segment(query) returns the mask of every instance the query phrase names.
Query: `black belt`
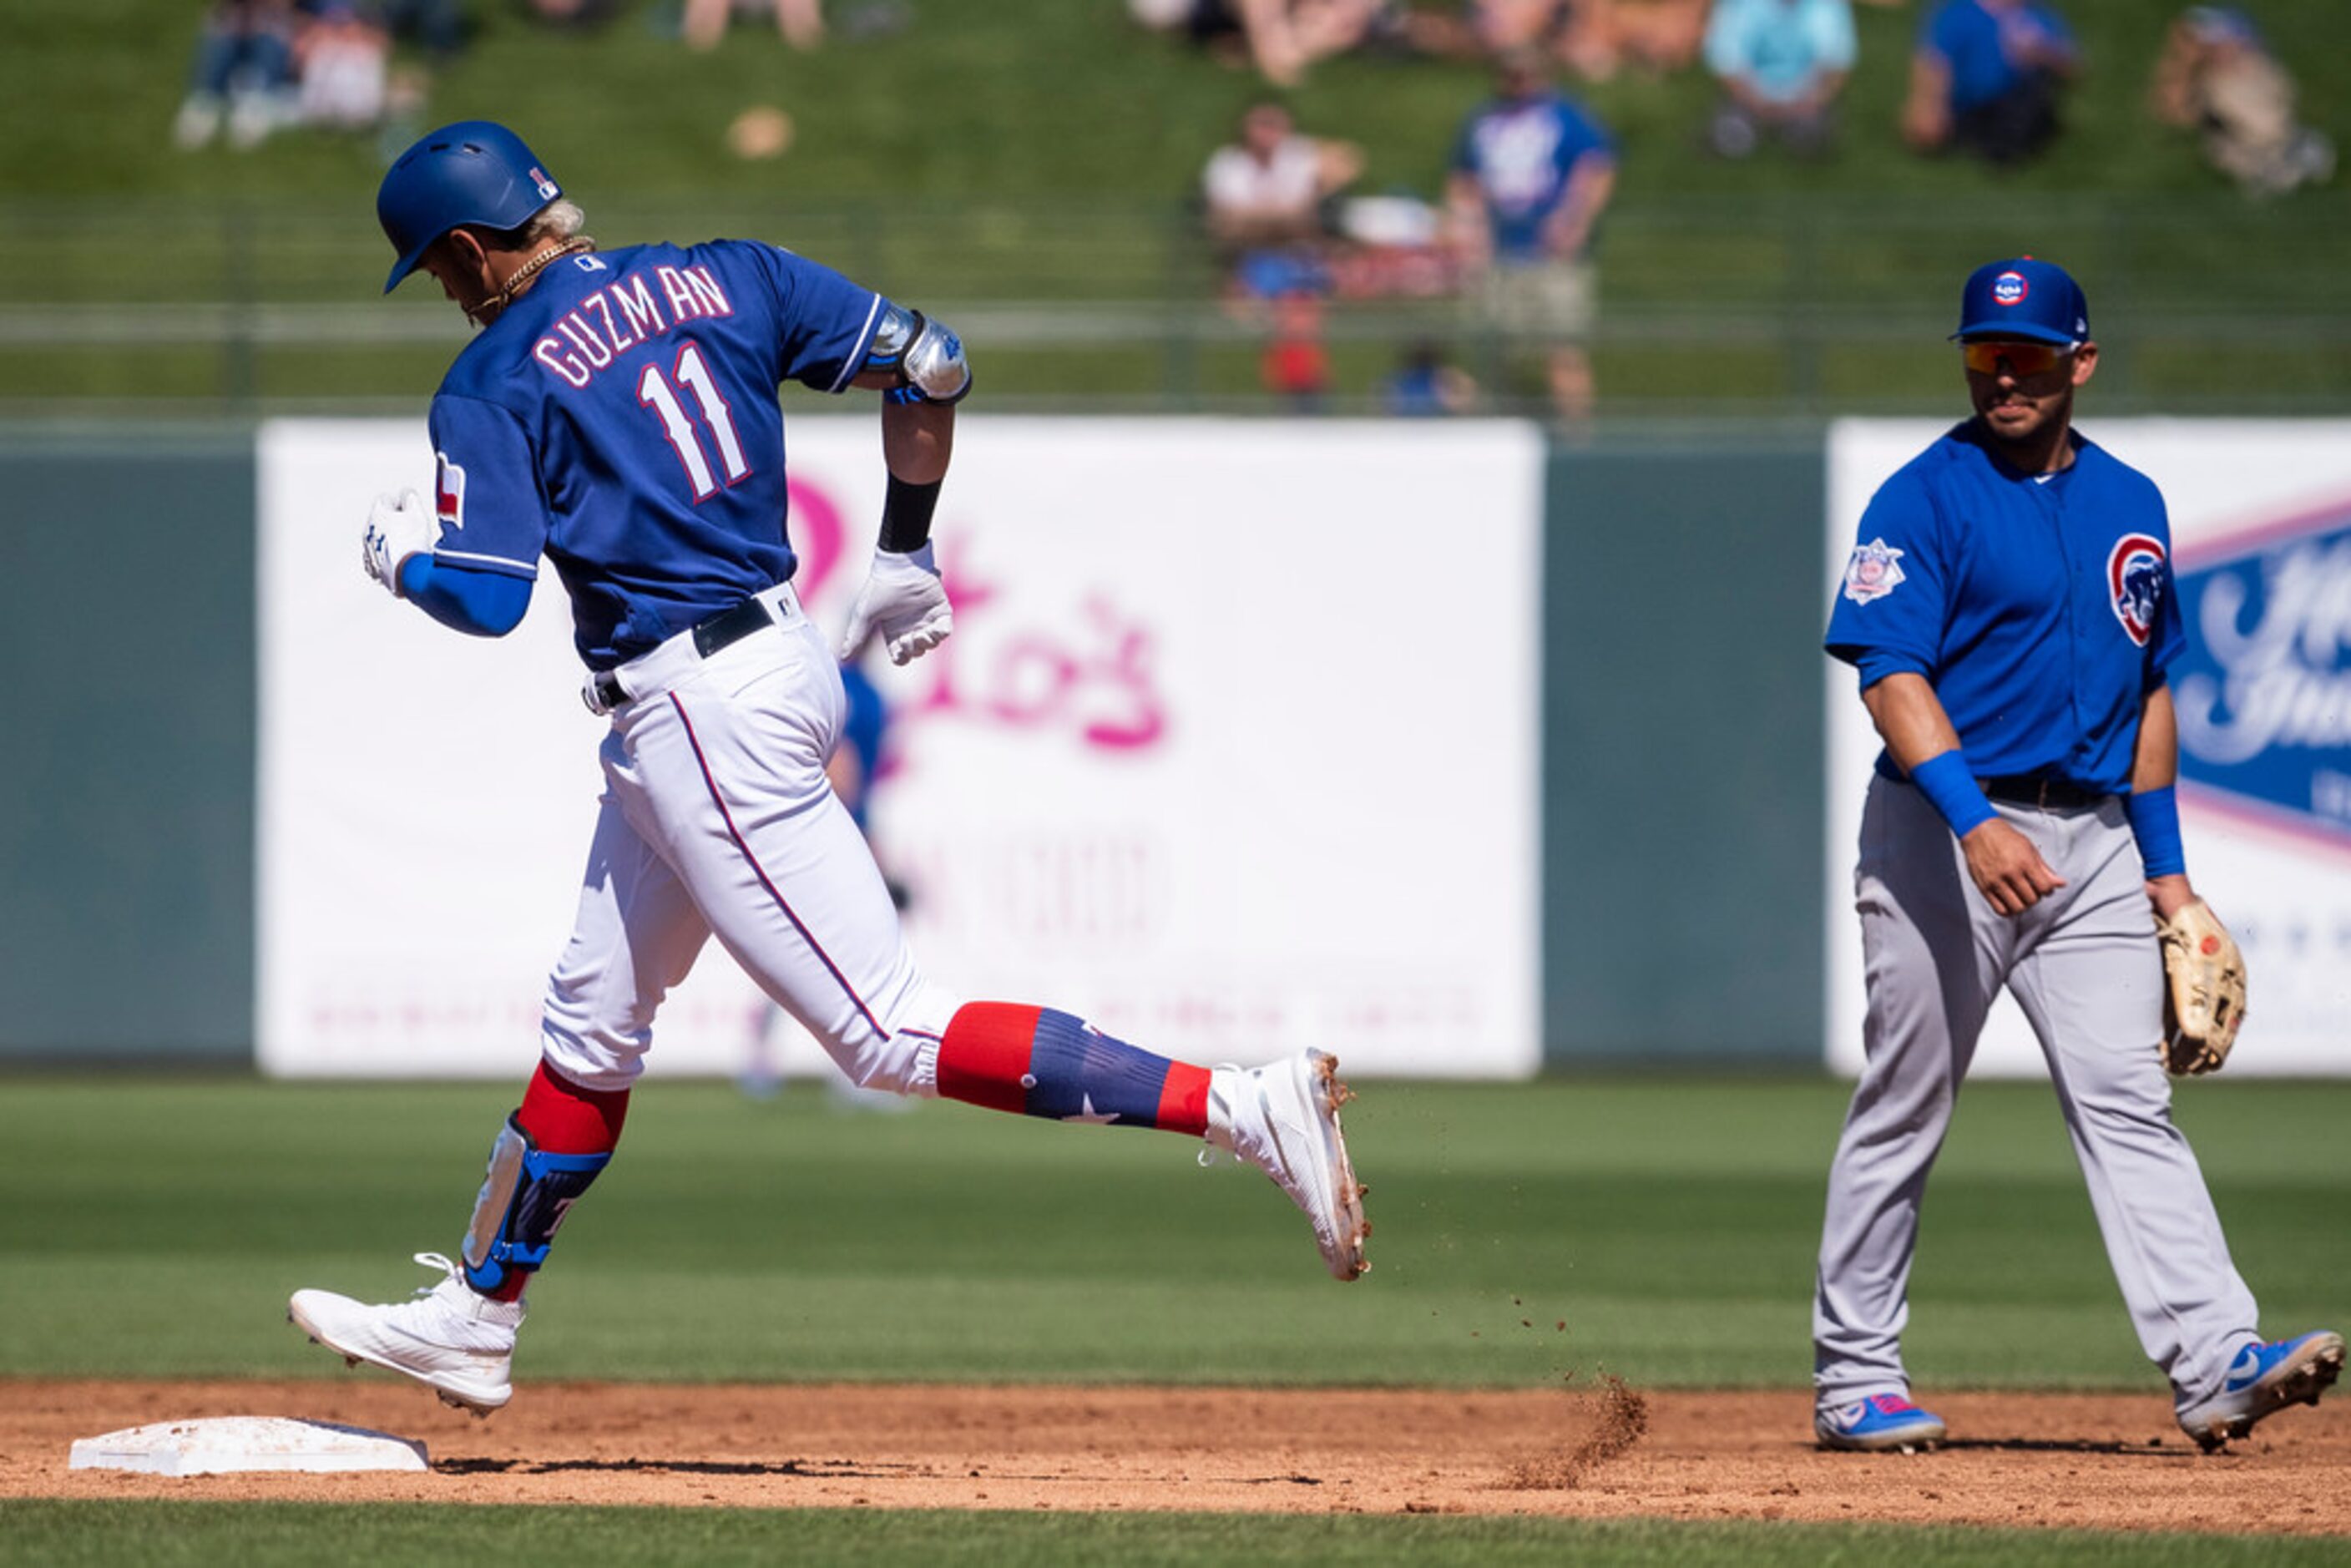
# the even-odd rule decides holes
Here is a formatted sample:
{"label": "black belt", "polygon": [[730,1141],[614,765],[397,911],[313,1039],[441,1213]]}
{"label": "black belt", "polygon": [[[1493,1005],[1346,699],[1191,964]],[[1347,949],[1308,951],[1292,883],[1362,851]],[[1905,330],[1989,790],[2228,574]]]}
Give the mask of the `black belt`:
{"label": "black belt", "polygon": [[[695,624],[689,633],[697,653],[705,659],[775,623],[774,615],[765,599],[751,597]],[[616,671],[603,671],[595,675],[593,687],[597,700],[607,712],[631,700],[629,694],[622,688]]]}
{"label": "black belt", "polygon": [[1983,778],[1976,780],[1991,800],[2030,807],[2068,809],[2093,806],[2105,798],[2112,791],[2092,789],[2064,779],[2028,775]]}

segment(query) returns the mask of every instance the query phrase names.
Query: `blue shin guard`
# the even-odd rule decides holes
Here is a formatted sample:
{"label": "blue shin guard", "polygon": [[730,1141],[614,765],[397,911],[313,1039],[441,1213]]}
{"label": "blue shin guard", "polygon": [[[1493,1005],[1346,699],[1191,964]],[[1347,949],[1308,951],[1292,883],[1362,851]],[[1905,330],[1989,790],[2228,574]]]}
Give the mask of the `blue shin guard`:
{"label": "blue shin guard", "polygon": [[474,1291],[488,1296],[503,1290],[517,1274],[533,1272],[544,1263],[553,1238],[571,1205],[585,1191],[612,1157],[609,1152],[565,1155],[539,1151],[512,1117],[496,1141],[463,1250],[464,1276]]}

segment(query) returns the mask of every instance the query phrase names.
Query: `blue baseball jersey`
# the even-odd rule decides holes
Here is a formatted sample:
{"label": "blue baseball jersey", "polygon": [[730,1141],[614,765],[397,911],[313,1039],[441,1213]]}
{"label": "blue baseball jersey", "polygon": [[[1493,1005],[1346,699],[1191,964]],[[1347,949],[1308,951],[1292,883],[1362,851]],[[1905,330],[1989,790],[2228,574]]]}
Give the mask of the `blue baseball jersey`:
{"label": "blue baseball jersey", "polygon": [[1453,154],[1451,169],[1475,178],[1485,202],[1496,257],[1506,262],[1527,262],[1543,256],[1542,228],[1564,199],[1573,169],[1587,155],[1614,161],[1614,141],[1597,120],[1561,94],[1546,93],[1522,100],[1496,99],[1477,110],[1465,124]]}
{"label": "blue baseball jersey", "polygon": [[2003,31],[2026,28],[2039,32],[2052,41],[2071,46],[2072,33],[2062,16],[2047,5],[2032,0],[1997,16],[1976,0],[1949,0],[1922,23],[1917,47],[1946,60],[1950,71],[1949,107],[1960,112],[2003,96],[2022,79],[2022,73],[2011,60]]}
{"label": "blue baseball jersey", "polygon": [[690,247],[652,245],[568,257],[552,265],[462,351],[434,400],[429,425],[437,460],[438,563],[529,579],[544,553],[571,598],[577,649],[591,669],[608,669],[793,574],[778,388],[787,379],[829,392],[843,392],[862,367],[887,301],[825,267],[765,243],[720,241]]}
{"label": "blue baseball jersey", "polygon": [[2127,791],[2143,702],[2185,648],[2165,505],[2154,483],[2076,433],[2074,464],[2045,477],[2022,474],[2001,464],[1972,421],[1953,429],[1886,481],[1868,505],[1828,623],[1827,652],[1857,666],[1864,689],[1895,673],[1915,672],[1934,686],[1977,776],[2049,776],[2104,792]]}

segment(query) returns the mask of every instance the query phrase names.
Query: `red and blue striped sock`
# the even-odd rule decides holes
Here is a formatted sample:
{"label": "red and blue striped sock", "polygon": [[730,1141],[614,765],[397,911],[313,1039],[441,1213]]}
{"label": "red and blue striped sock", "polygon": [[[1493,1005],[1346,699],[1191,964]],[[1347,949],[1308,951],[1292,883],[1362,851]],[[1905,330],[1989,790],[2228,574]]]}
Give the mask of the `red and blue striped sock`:
{"label": "red and blue striped sock", "polygon": [[1033,1006],[978,1001],[960,1007],[943,1035],[937,1059],[937,1085],[940,1095],[998,1110],[1060,1120],[1149,1127],[1201,1136],[1207,1132],[1209,1071],[1147,1052],[1102,1033],[1075,1016]]}

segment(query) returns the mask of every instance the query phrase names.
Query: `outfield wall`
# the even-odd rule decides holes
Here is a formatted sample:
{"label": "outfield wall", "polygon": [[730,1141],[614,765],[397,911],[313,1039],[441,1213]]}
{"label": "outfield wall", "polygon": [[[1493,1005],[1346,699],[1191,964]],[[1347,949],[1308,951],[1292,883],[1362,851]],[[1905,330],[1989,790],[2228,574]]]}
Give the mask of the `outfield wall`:
{"label": "outfield wall", "polygon": [[253,1039],[253,891],[255,457],[250,434],[218,429],[0,430],[0,664],[9,685],[5,798],[0,798],[0,1057],[136,1058],[234,1063],[248,1059]]}
{"label": "outfield wall", "polygon": [[[961,621],[946,657],[893,674],[904,746],[876,829],[923,897],[910,920],[931,967],[958,985],[1061,1001],[1180,1054],[1247,1057],[1281,1031],[1340,1040],[1368,1071],[1508,1076],[1551,1064],[1852,1064],[1858,991],[1848,894],[1853,826],[1869,748],[1849,681],[1818,653],[1819,628],[1866,490],[1932,426],[1552,445],[1521,425],[973,420],[941,519]],[[419,424],[277,422],[261,430],[0,431],[0,644],[22,679],[0,925],[0,1059],[171,1059],[305,1072],[515,1072],[531,1059],[539,978],[565,932],[596,786],[594,737],[552,591],[515,638],[489,644],[444,633],[367,585],[350,557],[368,495],[431,477]],[[2116,427],[2173,490],[2195,654],[2181,670],[2191,856],[2253,956],[2252,1070],[2347,1070],[2351,739],[2335,723],[2351,639],[2341,425]],[[815,612],[834,623],[879,492],[870,421],[794,421],[796,528]],[[762,1024],[759,1001],[714,953],[675,999],[658,1056],[670,1071],[734,1071]],[[2038,1071],[2012,1040],[1987,1051],[1989,1070]],[[2230,453],[2251,453],[2260,486],[2231,484]],[[2194,447],[2202,477],[2160,465]]]}
{"label": "outfield wall", "polygon": [[1544,669],[1545,1037],[1553,1061],[1639,1064],[1817,1062],[1823,1027],[1819,922],[1822,721],[1816,669],[1823,602],[1808,540],[1821,517],[1823,472],[1818,437],[1612,450],[1558,449],[1549,463]]}

